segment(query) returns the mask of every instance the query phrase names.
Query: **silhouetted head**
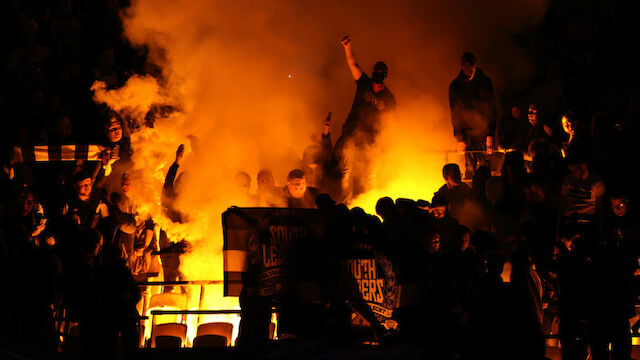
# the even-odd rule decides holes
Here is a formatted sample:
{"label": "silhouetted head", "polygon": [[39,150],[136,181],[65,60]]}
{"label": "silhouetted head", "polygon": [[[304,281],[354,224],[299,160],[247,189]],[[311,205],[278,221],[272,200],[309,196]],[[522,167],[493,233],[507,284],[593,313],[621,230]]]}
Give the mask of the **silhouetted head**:
{"label": "silhouetted head", "polygon": [[582,153],[577,151],[569,152],[567,157],[568,167],[570,175],[577,179],[583,179],[589,177],[589,171],[586,157]]}
{"label": "silhouetted head", "polygon": [[88,201],[91,194],[93,184],[91,175],[86,171],[81,171],[72,176],[72,182],[78,198],[83,201]]}
{"label": "silhouetted head", "polygon": [[380,216],[383,220],[387,217],[393,212],[395,211],[395,204],[393,200],[389,197],[381,197],[377,202],[375,207],[376,211],[376,214]]}
{"label": "silhouetted head", "polygon": [[57,136],[59,140],[63,142],[68,140],[71,136],[72,132],[72,126],[71,121],[68,115],[64,114],[61,114],[56,117],[53,130]]}
{"label": "silhouetted head", "polygon": [[360,207],[354,207],[351,209],[351,213],[354,217],[358,218],[362,218],[366,217],[366,212]]}
{"label": "silhouetted head", "polygon": [[373,84],[373,89],[376,93],[384,89],[385,87],[384,83],[388,75],[388,67],[383,61],[378,61],[373,68],[371,79]]}
{"label": "silhouetted head", "polygon": [[273,173],[269,170],[267,169],[263,169],[258,172],[257,177],[257,183],[258,189],[262,189],[266,188],[275,187],[275,181]]}
{"label": "silhouetted head", "polygon": [[458,165],[454,163],[449,163],[444,166],[442,170],[443,177],[449,188],[453,187],[461,183],[461,179],[462,177],[460,169]]}
{"label": "silhouetted head", "polygon": [[302,198],[307,190],[307,185],[306,178],[304,172],[300,169],[295,169],[290,171],[287,177],[287,188],[289,193],[291,197],[296,198]]}
{"label": "silhouetted head", "polygon": [[486,265],[488,275],[496,277],[500,277],[500,276],[504,269],[505,259],[503,255],[498,253],[491,253],[487,256]]}
{"label": "silhouetted head", "polygon": [[436,253],[440,251],[440,237],[439,233],[435,231],[432,231],[427,234],[426,239],[427,243],[426,244],[427,253],[432,254]]}
{"label": "silhouetted head", "polygon": [[475,55],[470,52],[466,52],[462,54],[461,61],[461,68],[463,73],[468,79],[472,79],[474,76],[477,68],[476,63],[477,60]]}
{"label": "silhouetted head", "polygon": [[511,115],[513,119],[520,119],[522,115],[521,108],[518,104],[513,104],[511,107]]}
{"label": "silhouetted head", "polygon": [[620,217],[625,216],[627,212],[628,208],[628,204],[629,200],[627,196],[621,193],[614,193],[609,196],[611,209],[615,216]]}
{"label": "silhouetted head", "polygon": [[459,225],[456,229],[455,236],[455,238],[457,242],[457,249],[460,251],[465,251],[469,246],[471,238],[471,234],[470,230],[467,226],[463,225]]}
{"label": "silhouetted head", "polygon": [[250,175],[245,172],[240,171],[236,174],[234,178],[234,185],[239,189],[244,192],[249,192],[249,191],[251,184],[251,179]]}
{"label": "silhouetted head", "polygon": [[538,121],[538,109],[536,104],[532,103],[530,103],[528,109],[528,115],[527,113],[529,123],[533,126],[537,125]]}
{"label": "silhouetted head", "polygon": [[323,210],[327,210],[332,209],[336,206],[336,202],[327,194],[319,194],[317,198],[316,199],[316,205],[318,209]]}
{"label": "silhouetted head", "polygon": [[95,257],[100,251],[102,247],[103,243],[103,238],[99,231],[93,230],[87,230],[77,234],[80,238],[80,244],[84,245],[81,248],[84,259],[89,259]]}
{"label": "silhouetted head", "polygon": [[431,203],[432,207],[432,213],[435,218],[443,218],[446,216],[447,212],[447,205],[448,205],[447,201],[445,197],[439,194],[435,194],[432,199]]}
{"label": "silhouetted head", "polygon": [[487,181],[491,176],[491,171],[488,166],[482,165],[476,170],[473,176],[472,185],[472,190],[477,193],[484,193]]}
{"label": "silhouetted head", "polygon": [[33,211],[35,204],[35,198],[33,193],[28,190],[24,190],[18,197],[18,208],[21,216],[25,216],[29,215]]}

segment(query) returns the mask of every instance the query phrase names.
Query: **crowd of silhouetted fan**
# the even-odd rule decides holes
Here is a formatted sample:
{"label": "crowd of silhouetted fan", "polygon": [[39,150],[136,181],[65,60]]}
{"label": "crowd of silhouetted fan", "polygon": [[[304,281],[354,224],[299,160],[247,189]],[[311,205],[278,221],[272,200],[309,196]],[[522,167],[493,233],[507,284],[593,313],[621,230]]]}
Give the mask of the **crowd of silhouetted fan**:
{"label": "crowd of silhouetted fan", "polygon": [[[323,249],[328,264],[345,244],[362,243],[393,260],[398,283],[417,285],[413,303],[396,308],[393,315],[398,330],[391,333],[372,320],[372,341],[383,345],[419,345],[429,359],[543,359],[552,334],[558,336],[564,359],[609,359],[630,359],[631,336],[640,328],[634,306],[638,305],[640,266],[640,229],[634,211],[638,188],[633,170],[640,120],[640,97],[636,91],[619,91],[624,105],[560,109],[539,95],[533,102],[522,89],[519,96],[502,101],[502,115],[497,123],[494,152],[489,163],[466,175],[453,163],[431,170],[442,175],[443,186],[433,194],[426,188],[423,199],[379,199],[375,215],[342,203],[340,179],[328,130],[301,155],[300,164],[280,183],[268,168],[256,173],[257,193],[250,193],[252,177],[243,172],[228,180],[239,188],[238,206],[316,208],[326,219]],[[171,239],[152,219],[140,217],[130,193],[135,181],[128,171],[132,165],[129,132],[136,129],[128,120],[93,104],[88,88],[96,79],[118,88],[135,72],[159,76],[159,70],[123,40],[119,11],[129,5],[122,1],[60,1],[49,3],[12,1],[1,4],[2,25],[0,107],[3,131],[0,182],[0,268],[3,275],[3,294],[0,298],[0,349],[35,357],[56,356],[61,349],[60,336],[69,322],[78,323],[84,358],[112,358],[131,355],[138,344],[138,303],[142,295],[136,281],[161,272],[168,281],[180,279],[180,254],[190,249],[182,239]],[[348,346],[363,341],[349,329],[347,311],[328,287],[322,316],[299,326],[299,339],[322,345]],[[174,222],[190,221],[174,204],[185,181],[178,169],[185,149],[180,146],[161,190],[164,213]],[[74,161],[28,161],[26,153],[36,145],[48,145],[50,155],[66,144],[100,144],[104,150],[97,161],[88,161],[85,153],[73,152]]]}

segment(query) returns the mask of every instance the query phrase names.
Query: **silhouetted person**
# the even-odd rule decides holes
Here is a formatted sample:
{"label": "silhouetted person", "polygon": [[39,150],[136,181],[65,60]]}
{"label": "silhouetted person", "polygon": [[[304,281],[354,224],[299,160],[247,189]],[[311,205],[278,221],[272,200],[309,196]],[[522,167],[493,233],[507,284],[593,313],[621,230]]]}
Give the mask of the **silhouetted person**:
{"label": "silhouetted person", "polygon": [[630,359],[631,353],[631,340],[629,324],[629,318],[635,316],[634,304],[637,298],[637,294],[634,290],[633,277],[638,268],[638,227],[633,220],[628,208],[629,200],[625,195],[613,192],[610,196],[610,215],[605,225],[604,241],[600,243],[593,257],[594,288],[595,304],[591,321],[592,343],[592,359],[609,359],[608,343],[611,343],[611,359]]}
{"label": "silhouetted person", "polygon": [[558,285],[559,338],[562,346],[562,359],[585,359],[587,352],[587,330],[588,310],[593,306],[600,306],[593,303],[590,289],[590,266],[587,254],[587,245],[584,239],[580,237],[576,228],[570,225],[562,227],[561,240],[554,251],[555,252],[551,268],[553,273],[557,275]]}
{"label": "silhouetted person", "polygon": [[568,111],[562,114],[560,122],[565,134],[564,133],[565,140],[562,144],[561,150],[563,157],[568,158],[573,153],[583,153],[585,156],[589,154],[589,135],[588,128],[584,122],[572,111]]}
{"label": "silhouetted person", "polygon": [[5,243],[0,242],[0,246],[6,253],[7,258],[2,258],[7,290],[6,308],[2,312],[8,314],[7,318],[3,318],[3,324],[14,333],[6,334],[8,340],[15,336],[19,341],[39,350],[42,356],[52,356],[56,353],[58,343],[54,325],[53,307],[58,305],[60,296],[61,268],[53,247],[55,242],[50,231],[46,229],[47,220],[44,216],[44,211],[31,191],[27,190],[20,194],[16,205],[9,214],[9,222],[3,227]]}
{"label": "silhouetted person", "polygon": [[443,197],[447,200],[448,206],[448,210],[451,216],[458,219],[459,213],[462,209],[466,201],[470,198],[471,190],[467,184],[462,182],[462,175],[459,166],[453,163],[444,165],[442,172],[445,183],[435,194]]}
{"label": "silhouetted person", "polygon": [[459,224],[457,220],[449,215],[447,208],[448,206],[446,199],[437,194],[432,198],[431,205],[431,213],[433,217],[432,225],[435,230],[440,236],[440,246],[443,252],[448,253],[452,252],[456,248],[455,237],[455,233]]}
{"label": "silhouetted person", "polygon": [[109,119],[105,122],[104,129],[106,140],[104,143],[105,150],[101,174],[102,176],[97,176],[95,187],[104,187],[108,194],[119,190],[123,174],[133,166],[131,159],[132,151],[129,137],[125,136],[123,122],[119,117],[111,113]]}
{"label": "silhouetted person", "polygon": [[451,83],[449,89],[449,98],[451,113],[451,118],[455,137],[458,142],[458,151],[465,151],[465,178],[471,179],[478,166],[489,165],[494,143],[494,135],[496,128],[496,108],[492,82],[477,65],[475,55],[466,51],[462,56],[460,73]]}
{"label": "silhouetted person", "polygon": [[508,330],[504,328],[505,322],[506,289],[501,275],[503,271],[505,260],[501,254],[490,253],[484,262],[484,271],[472,281],[470,288],[470,298],[468,310],[468,331],[466,341],[462,346],[464,358],[508,359],[504,355],[504,348],[497,340],[502,339]]}
{"label": "silhouetted person", "polygon": [[589,284],[594,298],[590,316],[589,327],[591,338],[590,347],[593,360],[609,360],[609,343],[611,343],[611,358],[615,360],[629,360],[631,356],[631,340],[629,319],[636,315],[631,287],[632,276],[637,266],[637,259],[634,259],[614,243],[600,243],[593,256],[593,282]]}
{"label": "silhouetted person", "polygon": [[637,259],[640,254],[640,226],[637,222],[628,196],[620,192],[612,192],[609,196],[609,205],[610,211],[608,211],[604,228],[604,234],[607,242],[612,244],[624,250],[628,255]]}
{"label": "silhouetted person", "polygon": [[562,190],[559,213],[561,220],[561,224],[566,224],[572,222],[578,224],[582,236],[591,241],[596,232],[600,231],[602,211],[602,197],[604,194],[604,185],[598,176],[590,171],[586,158],[582,153],[574,152],[569,152],[568,159],[569,174],[566,176],[562,185]]}
{"label": "silhouetted person", "polygon": [[347,204],[358,195],[367,190],[369,185],[370,167],[370,160],[367,151],[374,143],[380,129],[380,124],[382,116],[395,109],[395,98],[385,84],[388,68],[384,62],[380,61],[374,65],[371,77],[367,76],[357,62],[351,47],[351,36],[346,36],[342,41],[348,65],[354,80],[356,81],[356,92],[350,112],[342,128],[342,133],[335,146],[335,153],[342,171],[342,196]]}
{"label": "silhouetted person", "polygon": [[107,207],[100,199],[96,190],[93,186],[94,181],[89,172],[83,170],[77,173],[72,177],[71,181],[74,191],[72,198],[67,201],[62,210],[62,214],[71,225],[84,229],[94,229],[97,225],[99,219],[107,215],[105,211]]}
{"label": "silhouetted person", "polygon": [[233,183],[234,187],[236,194],[235,206],[254,206],[257,200],[255,196],[250,193],[251,181],[251,176],[245,172],[241,171],[234,176]]}
{"label": "silhouetted person", "polygon": [[498,148],[509,149],[517,149],[523,151],[525,151],[527,147],[527,137],[528,123],[525,118],[527,114],[522,110],[527,108],[522,105],[514,102],[505,112],[505,114],[498,122],[496,131],[497,141],[496,141]]}
{"label": "silhouetted person", "polygon": [[425,348],[434,359],[444,359],[453,358],[459,349],[457,345],[459,341],[462,304],[455,274],[452,268],[454,265],[448,255],[442,253],[441,248],[440,237],[436,231],[424,237],[425,255],[423,261],[424,271],[422,287],[422,304]]}
{"label": "silhouetted person", "polygon": [[531,263],[523,243],[519,240],[515,245],[516,249],[511,258],[511,269],[510,282],[508,288],[509,300],[506,305],[508,313],[507,320],[508,339],[505,339],[506,348],[513,358],[544,360],[545,356],[546,345],[542,330],[542,282]]}
{"label": "silhouetted person", "polygon": [[181,144],[176,151],[176,156],[165,177],[162,192],[161,203],[163,207],[163,210],[169,219],[174,222],[184,222],[184,216],[175,206],[175,202],[179,194],[180,188],[177,183],[178,172],[180,164],[184,155],[185,150],[184,145]]}
{"label": "silhouetted person", "polygon": [[[177,149],[175,160],[168,170],[163,187],[161,199],[164,213],[173,222],[182,223],[187,221],[186,216],[175,207],[175,203],[180,193],[183,179],[185,173],[183,172],[178,177],[178,170],[184,154],[184,145],[181,144]],[[176,281],[180,275],[179,268],[179,254],[184,248],[185,240],[176,241],[176,239],[169,239],[165,231],[161,229],[158,240],[161,262],[163,267],[164,281]],[[172,286],[164,286],[164,292],[172,291]]]}

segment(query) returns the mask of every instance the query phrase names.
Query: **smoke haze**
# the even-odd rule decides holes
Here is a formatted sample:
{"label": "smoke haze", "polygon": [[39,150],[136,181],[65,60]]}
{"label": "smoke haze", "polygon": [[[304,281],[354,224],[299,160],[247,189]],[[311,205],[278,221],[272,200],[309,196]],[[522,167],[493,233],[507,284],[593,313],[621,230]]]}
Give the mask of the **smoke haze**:
{"label": "smoke haze", "polygon": [[[429,200],[441,182],[441,168],[445,161],[444,155],[430,151],[454,148],[448,105],[448,85],[459,72],[459,56],[464,51],[475,51],[481,68],[493,79],[496,93],[528,77],[526,55],[510,45],[510,34],[536,22],[545,10],[544,0],[508,1],[404,1],[393,4],[388,1],[264,1],[248,2],[236,1],[136,0],[124,15],[125,35],[134,46],[148,46],[151,61],[162,69],[162,76],[132,78],[124,88],[110,91],[96,83],[96,101],[107,104],[116,111],[126,111],[140,123],[152,104],[170,104],[180,110],[168,116],[157,116],[153,128],[144,127],[133,134],[135,198],[141,205],[141,211],[150,215],[175,238],[188,238],[195,250],[183,257],[182,271],[191,279],[222,279],[222,262],[220,214],[230,205],[243,205],[243,196],[233,184],[234,175],[240,170],[251,174],[253,189],[258,169],[269,168],[274,172],[278,184],[282,185],[287,172],[296,167],[305,147],[311,144],[311,133],[319,137],[327,111],[333,111],[332,137],[335,144],[353,99],[355,85],[345,61],[340,39],[347,34],[352,35],[354,51],[361,67],[369,74],[375,61],[384,60],[389,66],[388,85],[398,101],[397,114],[385,122],[376,148],[370,151],[374,161],[374,188],[355,202],[370,212],[379,196],[423,198]],[[188,147],[180,171],[189,174],[182,182],[178,206],[188,217],[186,224],[173,224],[163,216],[160,207],[160,193],[165,175],[174,158],[176,147],[183,143]]]}

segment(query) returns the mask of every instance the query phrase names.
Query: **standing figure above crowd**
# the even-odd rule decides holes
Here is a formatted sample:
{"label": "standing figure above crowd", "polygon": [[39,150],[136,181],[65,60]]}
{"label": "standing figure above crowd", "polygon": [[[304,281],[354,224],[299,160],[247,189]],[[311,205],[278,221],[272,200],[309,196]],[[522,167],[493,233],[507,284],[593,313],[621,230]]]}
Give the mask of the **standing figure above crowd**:
{"label": "standing figure above crowd", "polygon": [[342,172],[342,198],[347,205],[358,195],[366,191],[370,185],[371,165],[369,150],[374,144],[379,133],[383,117],[395,109],[396,102],[394,96],[385,83],[388,73],[388,66],[380,60],[374,65],[371,77],[364,73],[357,61],[351,46],[351,36],[346,36],[342,41],[348,66],[356,83],[356,91],[351,109],[342,127],[342,134],[336,143],[334,152]]}
{"label": "standing figure above crowd", "polygon": [[482,70],[477,67],[477,59],[473,53],[465,52],[462,56],[460,73],[451,83],[449,87],[449,98],[451,113],[451,118],[455,137],[458,142],[458,150],[465,153],[465,179],[471,179],[477,168],[483,165],[490,166],[490,154],[493,152],[497,113],[492,81]]}

